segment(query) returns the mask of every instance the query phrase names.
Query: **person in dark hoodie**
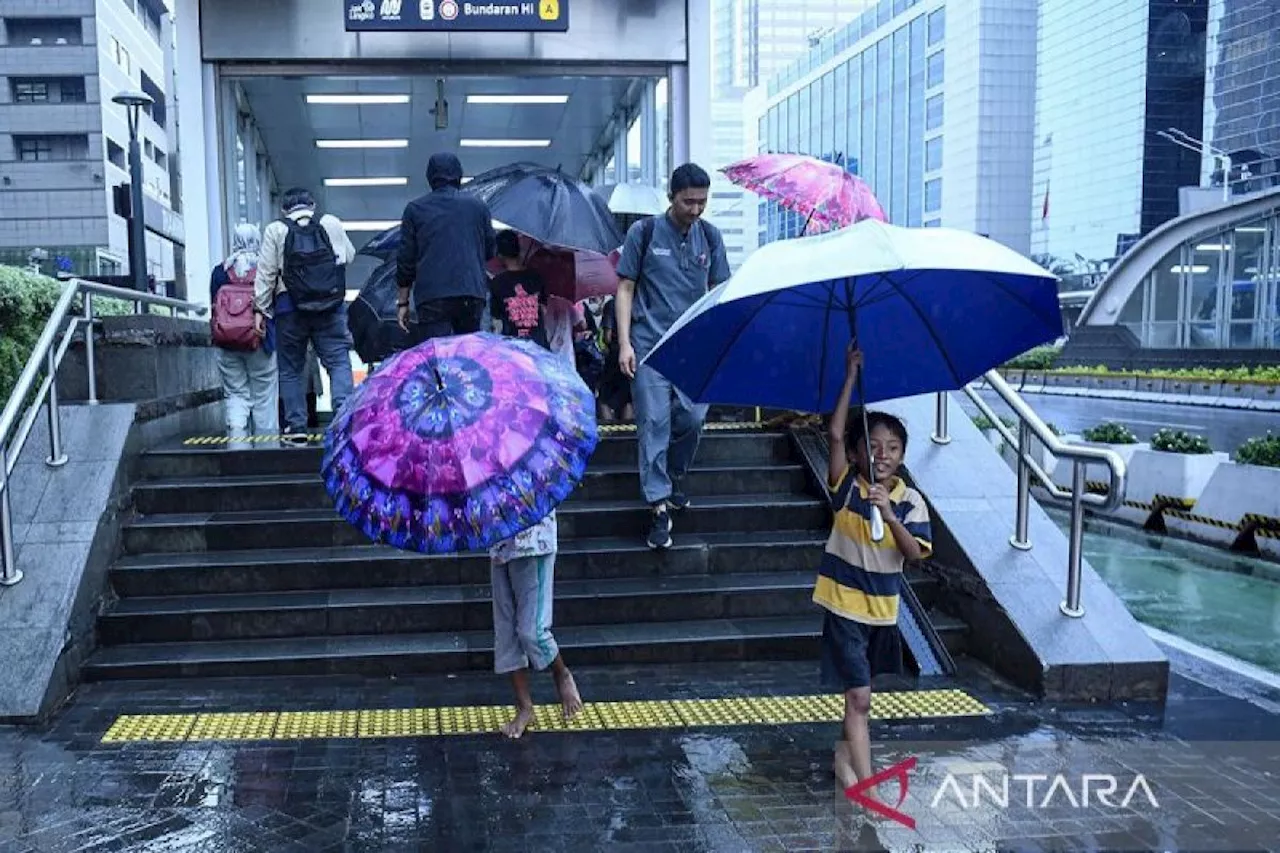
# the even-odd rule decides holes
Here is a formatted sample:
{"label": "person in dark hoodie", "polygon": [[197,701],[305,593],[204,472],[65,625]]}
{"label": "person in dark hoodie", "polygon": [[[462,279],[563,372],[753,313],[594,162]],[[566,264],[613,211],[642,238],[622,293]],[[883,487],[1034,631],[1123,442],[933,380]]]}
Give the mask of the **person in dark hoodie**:
{"label": "person in dark hoodie", "polygon": [[[428,162],[427,179],[431,192],[410,202],[404,210],[401,226],[401,244],[397,257],[398,321],[415,345],[432,338],[479,332],[489,293],[485,263],[496,255],[496,239],[489,208],[480,198],[460,192],[463,171],[460,161],[453,153],[435,153]],[[411,309],[416,312],[416,323],[411,322]]]}

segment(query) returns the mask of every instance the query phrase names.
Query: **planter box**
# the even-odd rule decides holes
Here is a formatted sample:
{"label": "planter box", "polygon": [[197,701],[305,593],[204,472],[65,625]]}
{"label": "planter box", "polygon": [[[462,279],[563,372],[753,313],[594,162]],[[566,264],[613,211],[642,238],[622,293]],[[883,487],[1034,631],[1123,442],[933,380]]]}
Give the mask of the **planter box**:
{"label": "planter box", "polygon": [[1173,395],[1190,395],[1192,384],[1188,380],[1180,379],[1165,379],[1164,384],[1163,393]]}
{"label": "planter box", "polygon": [[1254,398],[1255,390],[1255,383],[1245,382],[1227,382],[1222,385],[1220,394],[1223,398],[1232,399],[1240,399],[1245,400]]}
{"label": "planter box", "polygon": [[1204,381],[1198,381],[1192,384],[1190,392],[1192,396],[1212,398],[1216,398],[1221,397],[1224,383],[1219,381],[1206,380]]}
{"label": "planter box", "polygon": [[1096,376],[1091,378],[1090,383],[1091,387],[1098,390],[1113,391],[1132,391],[1137,390],[1137,378],[1132,376]]}
{"label": "planter box", "polygon": [[[1116,452],[1131,470],[1131,459],[1137,452],[1150,450],[1150,445],[1145,443],[1127,444],[1107,444],[1087,441],[1080,437],[1070,436],[1063,440],[1086,445],[1105,448]],[[1051,472],[1054,483],[1063,488],[1070,489],[1073,475],[1073,462],[1069,460],[1055,458]],[[1104,464],[1100,463],[1086,466],[1086,481],[1109,482],[1109,472]]]}
{"label": "planter box", "polygon": [[1166,380],[1162,378],[1143,376],[1139,376],[1134,378],[1136,379],[1136,390],[1145,393],[1164,393]]}
{"label": "planter box", "polygon": [[1046,380],[1046,372],[1042,370],[1037,371],[1027,371],[1025,375],[1024,384],[1027,387],[1044,387]]}
{"label": "planter box", "polygon": [[1143,450],[1135,452],[1128,461],[1129,465],[1126,500],[1151,504],[1157,495],[1198,500],[1218,467],[1229,461],[1229,454],[1221,452],[1206,454],[1182,454],[1159,451],[1145,446]]}
{"label": "planter box", "polygon": [[1255,383],[1253,386],[1253,399],[1260,400],[1270,401],[1274,402],[1280,399],[1280,394],[1277,393],[1278,386],[1274,383]]}
{"label": "planter box", "polygon": [[1067,387],[1071,385],[1073,379],[1078,378],[1074,376],[1054,373],[1047,373],[1045,379],[1045,387]]}
{"label": "planter box", "polygon": [[[1199,516],[1215,519],[1231,524],[1237,524],[1247,513],[1280,518],[1280,468],[1246,465],[1230,462],[1220,463],[1202,491],[1193,512]],[[1197,538],[1229,545],[1236,537],[1238,531],[1180,519],[1169,519],[1169,527]],[[1271,556],[1280,556],[1280,540],[1259,536],[1257,540],[1260,548]]]}

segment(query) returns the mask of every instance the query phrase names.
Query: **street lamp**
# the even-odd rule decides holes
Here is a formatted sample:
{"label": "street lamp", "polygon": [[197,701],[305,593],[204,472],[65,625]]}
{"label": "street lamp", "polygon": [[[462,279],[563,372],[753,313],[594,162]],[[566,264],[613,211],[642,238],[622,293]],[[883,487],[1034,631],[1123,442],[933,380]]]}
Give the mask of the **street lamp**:
{"label": "street lamp", "polygon": [[144,214],[143,216],[143,173],[139,129],[140,113],[142,108],[151,106],[155,101],[152,97],[143,92],[126,90],[119,93],[112,98],[112,102],[126,107],[130,139],[129,148],[129,165],[131,192],[131,210],[129,238],[129,261],[135,289],[140,292],[147,292],[147,281]]}
{"label": "street lamp", "polygon": [[1177,128],[1171,127],[1164,131],[1156,131],[1157,135],[1182,147],[1196,152],[1203,155],[1207,153],[1222,163],[1223,171],[1223,201],[1229,203],[1231,199],[1230,183],[1233,166],[1232,158],[1226,153],[1201,140],[1195,138]]}

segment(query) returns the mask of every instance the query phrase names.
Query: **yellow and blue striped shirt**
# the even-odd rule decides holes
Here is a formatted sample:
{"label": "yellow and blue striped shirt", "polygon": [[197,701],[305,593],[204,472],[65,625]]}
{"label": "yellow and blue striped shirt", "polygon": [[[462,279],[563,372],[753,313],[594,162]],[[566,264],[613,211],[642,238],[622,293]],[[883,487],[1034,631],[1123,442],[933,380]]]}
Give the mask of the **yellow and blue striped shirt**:
{"label": "yellow and blue striped shirt", "polygon": [[[841,617],[869,625],[896,625],[904,558],[887,527],[884,538],[877,543],[871,539],[870,515],[872,506],[868,499],[868,484],[849,466],[838,483],[832,484],[831,500],[835,518],[820,567],[813,597],[814,602]],[[898,477],[887,483],[894,514],[921,546],[925,558],[932,554],[932,537],[929,513],[922,496]]]}

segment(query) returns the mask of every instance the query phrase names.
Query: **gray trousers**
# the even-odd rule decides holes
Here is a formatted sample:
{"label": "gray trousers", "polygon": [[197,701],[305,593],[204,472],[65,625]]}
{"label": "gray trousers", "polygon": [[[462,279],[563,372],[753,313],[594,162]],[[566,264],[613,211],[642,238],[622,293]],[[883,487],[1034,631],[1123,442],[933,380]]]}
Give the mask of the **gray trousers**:
{"label": "gray trousers", "polygon": [[673,484],[678,485],[692,465],[700,439],[702,426],[709,406],[695,404],[653,368],[640,365],[631,386],[637,429],[640,482],[645,501],[651,506],[672,496]]}
{"label": "gray trousers", "polygon": [[553,607],[553,586],[555,554],[518,558],[505,563],[491,562],[491,576],[495,646],[494,650],[495,672],[501,674],[529,668],[541,671],[550,666],[560,652],[551,631]]}
{"label": "gray trousers", "polygon": [[260,349],[252,352],[234,351],[219,349],[217,353],[219,370],[225,395],[225,412],[228,435],[232,440],[244,440],[250,435],[271,436],[278,432],[278,377],[276,356]]}

